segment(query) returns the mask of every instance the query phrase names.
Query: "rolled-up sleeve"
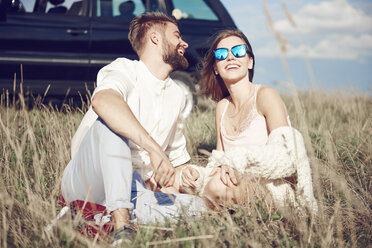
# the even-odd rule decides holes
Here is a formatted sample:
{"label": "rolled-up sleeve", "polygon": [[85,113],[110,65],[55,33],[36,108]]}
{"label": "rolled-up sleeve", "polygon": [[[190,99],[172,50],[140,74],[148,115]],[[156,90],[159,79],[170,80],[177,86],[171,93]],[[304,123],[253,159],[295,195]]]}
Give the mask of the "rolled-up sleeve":
{"label": "rolled-up sleeve", "polygon": [[[135,74],[130,72],[134,70],[129,64],[122,61],[117,60],[104,67],[98,72],[97,79],[97,87],[94,92],[93,96],[98,92],[102,90],[108,89],[112,89],[123,95],[125,101],[127,102],[128,94],[133,87],[135,79],[132,75]],[[123,67],[127,68],[129,70],[122,70]]]}

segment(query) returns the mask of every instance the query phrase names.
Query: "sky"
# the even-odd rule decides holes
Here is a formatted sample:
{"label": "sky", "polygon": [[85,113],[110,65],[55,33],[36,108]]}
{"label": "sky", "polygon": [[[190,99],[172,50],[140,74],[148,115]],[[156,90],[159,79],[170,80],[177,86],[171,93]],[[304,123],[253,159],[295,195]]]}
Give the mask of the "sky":
{"label": "sky", "polygon": [[[316,87],[328,92],[341,90],[366,93],[372,96],[372,0],[366,0],[265,0],[220,0],[230,14],[238,28],[247,36],[253,48],[256,60],[254,83],[270,85],[280,90],[286,88],[285,84],[292,81],[297,89],[301,91]],[[267,7],[271,22],[267,21],[263,5]]]}

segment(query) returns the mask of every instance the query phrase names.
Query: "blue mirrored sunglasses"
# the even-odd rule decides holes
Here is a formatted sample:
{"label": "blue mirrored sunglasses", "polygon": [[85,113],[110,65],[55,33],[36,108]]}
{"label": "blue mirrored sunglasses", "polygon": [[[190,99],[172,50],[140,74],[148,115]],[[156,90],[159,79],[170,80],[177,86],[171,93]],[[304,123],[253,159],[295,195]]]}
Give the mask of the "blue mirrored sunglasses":
{"label": "blue mirrored sunglasses", "polygon": [[[245,56],[249,50],[248,46],[245,44],[241,44],[243,45],[238,45],[231,48],[231,51],[233,55],[237,58],[239,58]],[[227,48],[219,48],[214,50],[215,59],[218,60],[224,60],[228,57],[229,51],[229,49]]]}

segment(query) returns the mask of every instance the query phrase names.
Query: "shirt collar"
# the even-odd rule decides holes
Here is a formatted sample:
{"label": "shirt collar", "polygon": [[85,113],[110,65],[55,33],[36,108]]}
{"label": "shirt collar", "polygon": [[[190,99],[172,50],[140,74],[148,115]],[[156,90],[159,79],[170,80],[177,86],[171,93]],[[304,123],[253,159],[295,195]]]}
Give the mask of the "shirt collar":
{"label": "shirt collar", "polygon": [[168,87],[172,84],[172,81],[170,77],[168,76],[165,80],[161,80],[157,78],[152,74],[144,63],[140,59],[139,63],[140,65],[143,69],[144,73],[148,75],[152,80],[146,80],[146,82],[145,83],[149,85],[154,89],[156,93],[160,94],[162,90],[163,90]]}

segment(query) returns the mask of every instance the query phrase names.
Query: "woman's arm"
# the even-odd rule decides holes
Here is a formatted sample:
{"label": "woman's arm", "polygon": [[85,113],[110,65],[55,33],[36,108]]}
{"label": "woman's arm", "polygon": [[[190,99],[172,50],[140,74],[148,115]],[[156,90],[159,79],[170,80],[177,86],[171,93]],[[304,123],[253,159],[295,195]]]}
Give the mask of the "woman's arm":
{"label": "woman's arm", "polygon": [[216,137],[217,142],[216,146],[216,150],[221,151],[223,151],[224,150],[222,141],[221,136],[220,124],[221,122],[222,113],[226,105],[228,100],[227,99],[223,99],[217,103],[216,108],[215,119]]}
{"label": "woman's arm", "polygon": [[273,130],[279,127],[284,126],[289,126],[287,118],[287,113],[285,105],[277,91],[273,88],[266,86],[262,86],[259,90],[257,94],[257,109],[259,113],[265,117],[268,128],[269,134]]}
{"label": "woman's arm", "polygon": [[298,163],[309,163],[302,135],[298,130],[290,127],[279,127],[270,133],[267,144],[263,146],[255,145],[251,145],[243,147],[235,147],[226,152],[217,151],[213,151],[208,163],[207,167],[212,168],[225,164],[228,165],[242,173],[250,174],[256,177],[263,177],[269,179],[276,179],[290,176],[297,171],[296,170]]}
{"label": "woman's arm", "polygon": [[[216,115],[215,122],[216,132],[217,138],[216,136],[217,141],[216,150],[219,151],[224,151],[221,134],[221,123],[222,113],[229,101],[225,98],[223,99],[217,103],[216,110]],[[228,166],[220,165],[219,169],[220,168],[222,169],[221,178],[222,182],[226,185],[229,185],[230,181],[234,184],[235,184],[236,186],[237,182],[236,176],[233,169]],[[210,174],[209,176],[212,176],[217,173],[218,168],[216,167]]]}

